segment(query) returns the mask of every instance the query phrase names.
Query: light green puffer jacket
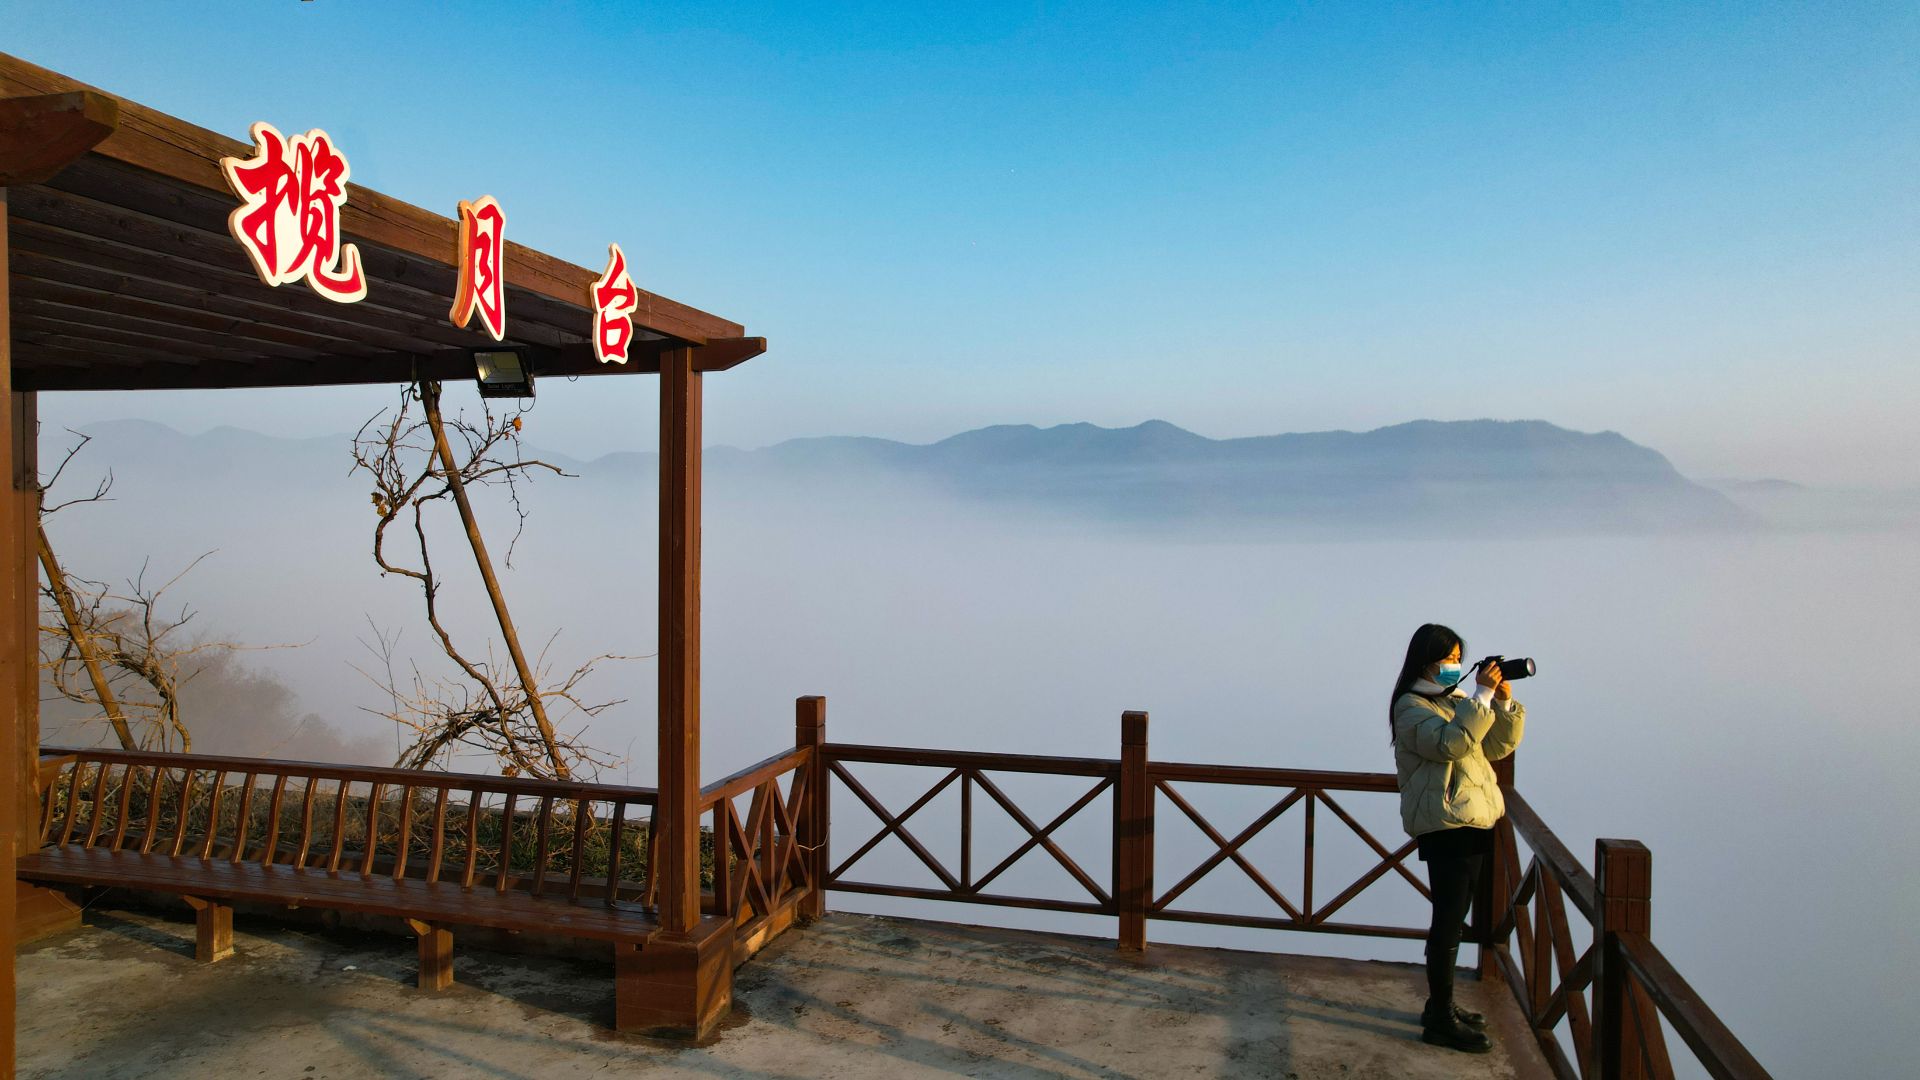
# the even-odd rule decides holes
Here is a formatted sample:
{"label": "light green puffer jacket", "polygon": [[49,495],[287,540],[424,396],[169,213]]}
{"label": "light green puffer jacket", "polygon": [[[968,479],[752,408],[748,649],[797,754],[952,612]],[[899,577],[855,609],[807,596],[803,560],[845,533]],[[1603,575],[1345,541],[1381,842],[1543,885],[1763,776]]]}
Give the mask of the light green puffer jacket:
{"label": "light green puffer jacket", "polygon": [[1468,697],[1452,696],[1433,699],[1409,691],[1396,700],[1393,710],[1394,742],[1403,825],[1409,836],[1458,827],[1491,828],[1505,813],[1504,799],[1490,763],[1513,753],[1522,739],[1525,711],[1518,701],[1494,701],[1490,707]]}

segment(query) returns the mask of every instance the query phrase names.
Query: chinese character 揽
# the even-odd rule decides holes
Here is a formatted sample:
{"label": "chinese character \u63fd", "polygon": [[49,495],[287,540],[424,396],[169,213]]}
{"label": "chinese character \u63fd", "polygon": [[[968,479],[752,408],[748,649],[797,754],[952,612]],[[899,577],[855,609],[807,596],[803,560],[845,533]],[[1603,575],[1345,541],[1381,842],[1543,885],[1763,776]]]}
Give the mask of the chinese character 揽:
{"label": "chinese character \u63fd", "polygon": [[638,307],[639,293],[629,275],[624,254],[617,243],[609,245],[610,257],[606,272],[590,288],[590,300],[594,310],[593,331],[595,356],[601,362],[626,363],[634,330],[631,315]]}
{"label": "chinese character \u63fd", "polygon": [[243,204],[229,215],[229,230],[246,251],[261,279],[271,287],[303,279],[320,295],[337,302],[355,302],[365,297],[367,289],[357,246],[340,242],[339,213],[345,203],[349,166],[324,130],[315,129],[286,138],[269,123],[257,122],[249,129],[256,149],[252,158],[223,157],[221,169]]}
{"label": "chinese character \u63fd", "polygon": [[464,328],[473,314],[478,313],[485,329],[497,341],[504,337],[506,324],[504,301],[504,213],[491,194],[477,200],[460,202],[459,277],[455,300],[449,316],[454,326]]}

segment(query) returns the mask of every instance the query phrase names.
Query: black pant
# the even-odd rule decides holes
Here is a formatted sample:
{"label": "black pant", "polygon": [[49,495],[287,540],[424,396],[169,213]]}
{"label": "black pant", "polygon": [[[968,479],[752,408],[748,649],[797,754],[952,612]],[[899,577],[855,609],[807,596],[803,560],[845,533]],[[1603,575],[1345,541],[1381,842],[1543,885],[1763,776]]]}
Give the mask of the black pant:
{"label": "black pant", "polygon": [[1430,857],[1428,863],[1433,903],[1433,913],[1426,948],[1428,980],[1432,1005],[1436,1006],[1452,1002],[1454,970],[1463,928],[1474,896],[1478,894],[1484,879],[1487,857],[1481,854]]}

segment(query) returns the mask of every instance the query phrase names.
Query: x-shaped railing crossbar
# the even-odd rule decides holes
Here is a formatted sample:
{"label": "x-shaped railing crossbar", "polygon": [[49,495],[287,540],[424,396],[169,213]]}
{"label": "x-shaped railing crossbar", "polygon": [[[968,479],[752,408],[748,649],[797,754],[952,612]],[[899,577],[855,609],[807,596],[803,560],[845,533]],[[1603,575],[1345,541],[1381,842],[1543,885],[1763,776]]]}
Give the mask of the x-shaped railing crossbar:
{"label": "x-shaped railing crossbar", "polygon": [[[1166,779],[1156,779],[1153,786],[1188,817],[1215,846],[1216,850],[1151,904],[1151,912],[1169,912],[1171,903],[1223,863],[1230,860],[1294,922],[1309,926],[1321,924],[1390,870],[1398,873],[1424,897],[1432,897],[1429,888],[1403,864],[1417,846],[1410,840],[1391,852],[1321,788],[1295,786],[1229,840]],[[1315,837],[1315,806],[1324,805],[1380,857],[1380,861],[1340,892],[1332,901],[1316,909],[1313,904]],[[1241,849],[1294,806],[1304,804],[1305,841],[1302,904],[1296,905],[1255,867]]]}
{"label": "x-shaped railing crossbar", "polygon": [[[901,812],[894,813],[839,761],[832,761],[829,770],[881,821],[881,828],[829,873],[829,884],[840,880],[847,870],[887,838],[895,835],[941,882],[948,891],[959,896],[981,895],[984,889],[1035,848],[1041,848],[1089,893],[1100,908],[1112,908],[1112,897],[1053,839],[1054,833],[1115,784],[1111,776],[1102,776],[1090,789],[1041,827],[980,768],[963,766],[952,768]],[[906,828],[906,821],[957,781],[961,784],[961,868],[957,876]],[[987,794],[1028,836],[986,874],[975,877],[972,872],[972,794],[975,787]]]}

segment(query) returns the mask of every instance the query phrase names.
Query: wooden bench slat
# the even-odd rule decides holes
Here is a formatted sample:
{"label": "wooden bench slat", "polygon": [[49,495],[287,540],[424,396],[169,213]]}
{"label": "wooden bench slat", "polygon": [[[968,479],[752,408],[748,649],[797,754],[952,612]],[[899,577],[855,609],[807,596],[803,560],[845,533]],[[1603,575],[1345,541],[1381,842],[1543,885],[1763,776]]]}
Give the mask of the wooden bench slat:
{"label": "wooden bench slat", "polygon": [[271,791],[268,816],[263,843],[261,862],[262,866],[272,866],[276,858],[279,845],[280,818],[283,805],[285,784],[288,778],[284,773],[276,776]]}
{"label": "wooden bench slat", "polygon": [[366,832],[363,844],[364,852],[360,873],[366,875],[371,873],[379,842],[379,820],[380,802],[383,792],[383,783],[375,780],[371,785],[370,791],[366,804]]}
{"label": "wooden bench slat", "polygon": [[343,852],[345,823],[350,781],[343,778],[339,784],[336,796],[331,853],[328,864],[328,872],[337,872]]}
{"label": "wooden bench slat", "polygon": [[217,770],[210,796],[208,824],[200,853],[201,859],[211,858],[219,831],[219,808],[227,774],[225,770]]}
{"label": "wooden bench slat", "polygon": [[473,883],[475,873],[478,843],[477,834],[481,800],[481,790],[475,789],[470,792],[466,831],[465,865],[461,885],[470,889]]}
{"label": "wooden bench slat", "polygon": [[573,839],[570,857],[569,890],[569,899],[577,899],[584,862],[584,847],[586,835],[587,807],[585,799],[575,799],[574,804],[574,824]]}
{"label": "wooden bench slat", "polygon": [[549,830],[553,804],[552,796],[545,796],[541,798],[537,827],[537,843],[531,892],[535,896],[541,895],[547,870],[547,863],[549,851]]}
{"label": "wooden bench slat", "polygon": [[[121,797],[118,806],[116,828],[110,848],[113,852],[121,851],[128,828],[134,784],[138,771],[138,766],[129,764],[123,782]],[[48,813],[51,814],[52,800],[48,799]]]}
{"label": "wooden bench slat", "polygon": [[140,846],[140,852],[144,854],[151,850],[156,833],[163,797],[165,782],[171,770],[156,764],[154,777],[150,787],[147,822]]}
{"label": "wooden bench slat", "polygon": [[621,854],[626,803],[622,801],[615,801],[611,828],[608,864],[606,876],[606,887],[605,902],[611,906],[617,898],[619,885]]}
{"label": "wooden bench slat", "polygon": [[433,837],[426,880],[430,882],[438,882],[444,854],[444,830],[446,809],[449,797],[449,789],[441,786],[437,792],[432,827]]}
{"label": "wooden bench slat", "polygon": [[251,771],[246,773],[243,781],[232,848],[229,854],[229,860],[236,863],[243,861],[251,823],[250,818],[252,796],[257,774]]}
{"label": "wooden bench slat", "polygon": [[632,903],[572,902],[555,893],[536,898],[518,890],[473,892],[452,884],[334,874],[322,871],[158,854],[112,853],[97,849],[66,847],[45,849],[19,859],[17,875],[28,880],[74,884],[110,884],[203,897],[317,907],[454,924],[535,931],[603,940],[645,943],[660,931],[651,914]]}
{"label": "wooden bench slat", "polygon": [[89,848],[93,847],[97,840],[102,824],[102,806],[105,796],[107,779],[111,768],[103,762],[99,768],[92,799],[88,833],[83,845]]}
{"label": "wooden bench slat", "polygon": [[171,854],[177,856],[182,854],[189,826],[191,802],[197,770],[190,767],[183,770],[183,777],[176,814],[176,825]]}
{"label": "wooden bench slat", "polygon": [[303,784],[300,841],[292,865],[301,869],[307,868],[311,847],[315,791],[318,786],[318,780],[308,777]]}
{"label": "wooden bench slat", "polygon": [[513,826],[517,796],[516,792],[508,792],[501,820],[501,832],[499,862],[496,884],[496,891],[503,892],[507,889],[511,874],[510,861]]}
{"label": "wooden bench slat", "polygon": [[411,847],[412,808],[415,788],[411,785],[404,785],[402,789],[397,831],[396,848],[393,877],[404,878]]}
{"label": "wooden bench slat", "polygon": [[86,769],[85,762],[76,762],[69,781],[65,816],[60,843],[64,845],[68,843],[73,831],[77,816],[79,788]]}

